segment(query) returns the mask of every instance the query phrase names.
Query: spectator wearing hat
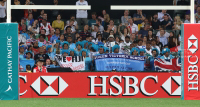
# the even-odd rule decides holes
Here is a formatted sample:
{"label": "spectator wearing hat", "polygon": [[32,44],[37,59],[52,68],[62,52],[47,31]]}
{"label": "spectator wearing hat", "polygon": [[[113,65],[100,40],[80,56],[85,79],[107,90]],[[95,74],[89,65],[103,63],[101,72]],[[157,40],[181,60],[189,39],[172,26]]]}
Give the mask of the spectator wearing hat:
{"label": "spectator wearing hat", "polygon": [[107,38],[108,42],[105,43],[104,46],[110,48],[111,42],[115,42],[115,39],[113,35],[111,35]]}
{"label": "spectator wearing hat", "polygon": [[133,33],[137,35],[138,33],[138,27],[135,23],[134,25],[134,20],[131,18],[129,18],[129,23],[128,27],[131,35]]}
{"label": "spectator wearing hat", "polygon": [[149,57],[147,61],[147,64],[150,64],[150,69],[151,71],[155,71],[154,60],[156,58],[158,58],[159,52],[160,51],[156,48],[153,48],[152,51],[152,56]]}
{"label": "spectator wearing hat", "polygon": [[120,52],[119,53],[120,49],[120,46],[118,45],[114,45],[112,48],[112,52],[115,54],[119,54]]}
{"label": "spectator wearing hat", "polygon": [[50,42],[52,43],[55,43],[57,39],[58,40],[60,37],[60,29],[59,28],[55,28],[55,34],[51,36],[53,37],[50,38]]}
{"label": "spectator wearing hat", "polygon": [[[45,52],[45,51],[43,46],[40,46],[39,51],[39,53],[34,56],[34,60],[42,59],[42,60],[46,61],[46,59],[49,59],[49,56],[43,52]],[[45,47],[45,49],[46,49],[46,48]]]}
{"label": "spectator wearing hat", "polygon": [[[79,26],[80,26],[82,22],[84,26],[85,25],[87,24],[87,20],[88,16],[87,10],[78,9],[76,12],[77,24],[78,22]],[[88,2],[85,0],[78,0],[76,3],[77,6],[83,6],[81,5],[88,6]]]}
{"label": "spectator wearing hat", "polygon": [[154,39],[152,39],[151,42],[152,49],[156,48],[158,50],[158,54],[160,54],[160,50],[159,46],[156,45],[156,40]]}
{"label": "spectator wearing hat", "polygon": [[70,55],[69,51],[65,49],[62,49],[62,56],[65,57]]}
{"label": "spectator wearing hat", "polygon": [[24,45],[20,45],[19,48],[19,58],[20,60],[24,59],[24,55],[25,47]]}
{"label": "spectator wearing hat", "polygon": [[78,41],[77,43],[76,41],[76,47],[75,51],[76,49],[76,54],[79,55],[80,55],[80,52],[82,49],[84,47],[82,42]]}
{"label": "spectator wearing hat", "polygon": [[89,56],[88,58],[89,54],[88,56],[88,51],[86,49],[82,49],[80,52],[80,56],[83,56],[84,57],[85,65],[85,69],[86,71],[91,70],[92,70],[92,60]]}
{"label": "spectator wearing hat", "polygon": [[138,53],[139,49],[135,47],[131,49],[130,54],[130,55],[137,56],[138,56]]}
{"label": "spectator wearing hat", "polygon": [[128,20],[132,17],[130,16],[129,15],[129,10],[125,10],[124,12],[124,16],[121,17],[121,21],[122,25],[128,24],[129,23]]}
{"label": "spectator wearing hat", "polygon": [[105,53],[106,52],[106,48],[105,50],[104,45],[99,45],[98,50],[98,54],[96,54],[96,56],[99,55],[101,55]]}
{"label": "spectator wearing hat", "polygon": [[102,20],[98,18],[97,20],[96,18],[96,23],[99,27],[99,28],[98,32],[99,30],[102,34],[104,30],[104,27],[102,25]]}
{"label": "spectator wearing hat", "polygon": [[69,52],[70,53],[69,56],[73,56],[71,57],[76,56],[77,56],[76,51],[74,49],[70,49]]}
{"label": "spectator wearing hat", "polygon": [[62,44],[62,49],[68,50],[69,49],[69,45],[71,45],[66,41],[65,40]]}
{"label": "spectator wearing hat", "polygon": [[[47,73],[47,69],[44,65],[44,60],[40,59],[37,59],[36,63],[36,67],[33,69],[33,73]],[[46,62],[46,61],[45,60],[45,62]]]}
{"label": "spectator wearing hat", "polygon": [[52,50],[52,45],[48,45],[46,48],[46,53],[52,61],[53,59],[54,61],[55,55],[55,54]]}
{"label": "spectator wearing hat", "polygon": [[84,26],[84,30],[79,33],[80,35],[81,38],[82,36],[82,40],[86,40],[87,37],[91,36],[91,34],[92,33],[88,32],[89,27],[90,26],[86,25]]}
{"label": "spectator wearing hat", "polygon": [[145,49],[139,49],[138,53],[140,57],[141,56],[145,56],[146,52]]}
{"label": "spectator wearing hat", "polygon": [[166,48],[162,50],[162,52],[163,56],[159,57],[162,59],[169,60],[169,59],[173,59],[175,57],[170,54],[170,49],[168,48]]}

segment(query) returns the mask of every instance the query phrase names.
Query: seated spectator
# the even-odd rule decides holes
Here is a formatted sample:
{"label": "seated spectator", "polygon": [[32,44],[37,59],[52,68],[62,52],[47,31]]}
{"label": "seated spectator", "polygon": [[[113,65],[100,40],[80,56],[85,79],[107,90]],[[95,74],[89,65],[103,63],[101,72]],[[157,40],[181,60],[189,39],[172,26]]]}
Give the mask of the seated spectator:
{"label": "seated spectator", "polygon": [[25,47],[24,45],[20,45],[19,48],[19,58],[20,60],[24,59],[24,55]]}
{"label": "seated spectator", "polygon": [[96,41],[95,39],[93,43],[98,44],[98,42],[103,42],[102,39],[102,34],[97,34],[97,36]]}
{"label": "seated spectator", "polygon": [[173,21],[172,20],[171,16],[167,13],[167,10],[162,10],[162,12],[158,12],[158,20],[160,20],[160,22],[164,21],[164,15],[167,15],[169,18],[169,20]]}
{"label": "seated spectator", "polygon": [[146,52],[145,49],[139,49],[138,53],[140,57],[141,56],[145,56]]}
{"label": "seated spectator", "polygon": [[134,20],[131,18],[129,18],[129,23],[128,27],[131,35],[133,33],[137,35],[138,33],[138,27],[135,23],[134,25]]}
{"label": "seated spectator", "polygon": [[62,56],[65,57],[70,55],[69,51],[64,49],[62,49]]}
{"label": "seated spectator", "polygon": [[33,42],[33,51],[34,55],[39,53],[39,50],[38,41],[34,41],[36,42]]}
{"label": "seated spectator", "polygon": [[45,52],[46,48],[45,49],[44,51],[44,48],[43,46],[40,46],[39,51],[39,53],[34,56],[34,60],[43,59],[41,60],[47,61],[45,60],[50,58],[49,57],[48,55],[43,52]]}
{"label": "seated spectator", "polygon": [[133,32],[130,37],[130,41],[132,44],[135,40],[136,42],[136,36]]}
{"label": "seated spectator", "polygon": [[76,27],[72,24],[74,24],[74,20],[71,19],[68,26],[67,24],[64,29],[65,31],[66,29],[66,28],[70,26],[71,28],[71,33],[76,33]]}
{"label": "seated spectator", "polygon": [[76,39],[74,32],[73,34],[70,26],[68,26],[65,31],[64,36],[65,36],[65,40],[67,40],[68,36],[71,36],[72,38],[72,42],[74,43]]}
{"label": "seated spectator", "polygon": [[118,36],[115,37],[115,41],[119,46],[120,44],[121,38]]}
{"label": "seated spectator", "polygon": [[72,36],[68,36],[67,38],[67,42],[70,44],[69,47],[71,49],[75,49],[76,47],[76,46],[72,41]]}
{"label": "seated spectator", "polygon": [[46,37],[46,35],[44,34],[46,34],[46,30],[45,29],[41,29],[40,32],[40,34],[36,35],[36,39],[39,39],[40,35],[45,35],[46,39],[45,37],[45,40],[48,41],[48,37],[47,37],[48,36],[50,36],[48,35]]}
{"label": "seated spectator", "polygon": [[66,41],[65,38],[64,34],[61,34],[60,39],[59,37],[58,41],[59,39],[61,44],[65,42]]}
{"label": "seated spectator", "polygon": [[32,73],[31,69],[31,65],[29,64],[27,64],[26,67],[26,72],[28,73]]}
{"label": "seated spectator", "polygon": [[127,36],[125,37],[125,41],[118,46],[120,46],[120,50],[128,50],[130,47],[131,41],[130,43],[130,38],[131,37]]}
{"label": "seated spectator", "polygon": [[103,33],[103,40],[107,40],[108,36],[109,37],[111,29],[110,27],[106,27],[106,28]]}
{"label": "seated spectator", "polygon": [[67,50],[69,49],[69,45],[71,45],[66,41],[65,40],[62,44],[62,49]]}
{"label": "seated spectator", "polygon": [[80,42],[76,42],[76,47],[75,51],[76,49],[76,53],[79,57],[80,53],[80,52],[84,46],[83,47],[83,43],[79,41]]}
{"label": "seated spectator", "polygon": [[39,33],[39,27],[38,20],[35,20],[32,24],[32,26],[29,26],[28,30],[32,32],[36,35],[40,34]]}
{"label": "seated spectator", "polygon": [[124,16],[121,17],[121,21],[122,25],[125,25],[129,23],[128,20],[132,17],[130,16],[129,15],[129,10],[125,10],[124,12]]}
{"label": "seated spectator", "polygon": [[[33,70],[33,73],[47,73],[47,69],[44,65],[44,60],[42,59],[38,59],[36,62],[36,66]],[[46,62],[46,61],[45,60],[45,62]]]}
{"label": "seated spectator", "polygon": [[92,70],[92,60],[89,56],[88,58],[89,54],[88,56],[88,51],[86,49],[82,49],[80,53],[81,54],[79,55],[84,57],[85,65],[85,70],[87,71],[88,70]]}
{"label": "seated spectator", "polygon": [[161,23],[161,27],[162,26],[167,30],[172,30],[173,25],[174,27],[173,21],[169,19],[170,16],[166,14],[162,17],[164,17],[164,19]]}
{"label": "seated spectator", "polygon": [[52,43],[55,43],[57,39],[58,40],[60,37],[60,29],[58,28],[55,29],[55,34],[51,36],[53,37],[50,38],[50,42]]}
{"label": "seated spectator", "polygon": [[50,32],[51,28],[52,28],[50,24],[47,24],[47,20],[45,19],[43,19],[42,22],[42,27],[41,25],[40,30],[43,29],[47,30],[46,31],[46,35],[45,33],[46,36],[50,34]]}
{"label": "seated spectator", "polygon": [[60,47],[61,43],[60,45],[60,40],[56,40],[56,44],[53,44],[52,48],[53,46],[53,52],[56,54],[60,54],[61,52]]}
{"label": "seated spectator", "polygon": [[109,24],[110,18],[109,14],[106,13],[106,10],[103,10],[102,12],[102,16],[97,17],[100,18],[102,20],[102,24],[104,28],[105,29],[106,29],[108,24]]}
{"label": "seated spectator", "polygon": [[120,46],[118,45],[114,45],[112,48],[112,53],[117,54],[119,54]]}
{"label": "seated spectator", "polygon": [[130,32],[129,34],[130,30],[131,29],[125,28],[124,28],[122,33],[120,30],[121,25],[122,26],[121,24],[118,28],[118,31],[120,36],[123,41],[125,41],[125,37],[128,36],[130,36]]}
{"label": "seated spectator", "polygon": [[106,47],[110,48],[111,42],[115,42],[115,39],[113,35],[111,35],[108,37],[108,41],[103,45]]}
{"label": "seated spectator", "polygon": [[158,54],[160,54],[160,50],[159,46],[156,45],[157,41],[154,39],[152,39],[151,42],[152,49],[156,48],[158,50]]}
{"label": "seated spectator", "polygon": [[148,22],[146,25],[145,23],[144,29],[141,29],[138,34],[138,39],[141,39],[146,36],[147,37],[148,36],[148,32],[150,28],[150,24]]}
{"label": "seated spectator", "polygon": [[94,30],[94,26],[96,23],[96,16],[97,18],[96,12],[93,12],[91,15],[92,17],[93,18],[88,21],[88,24],[90,28],[90,30]]}
{"label": "seated spectator", "polygon": [[96,25],[94,25],[94,29],[91,33],[91,35],[95,40],[96,38],[97,32],[99,32],[99,27],[96,23]]}
{"label": "seated spectator", "polygon": [[114,25],[114,20],[112,18],[109,22],[109,24],[110,25],[106,26],[111,28],[108,28],[114,31],[114,33],[115,35],[117,31],[117,27],[118,26]]}
{"label": "seated spectator", "polygon": [[163,46],[162,41],[161,43],[159,38],[157,38],[156,41],[156,45],[160,48],[160,52],[162,52],[163,48],[164,44]]}
{"label": "seated spectator", "polygon": [[149,30],[148,32],[147,41],[152,41],[150,40],[154,39],[152,30]]}
{"label": "seated spectator", "polygon": [[57,16],[57,20],[54,20],[52,24],[52,28],[59,28],[60,30],[64,30],[64,23],[61,19],[61,15],[60,14]]}
{"label": "seated spectator", "polygon": [[180,18],[180,16],[176,16],[174,20],[174,24],[173,29],[176,30],[180,31],[181,27],[180,29],[182,22]]}
{"label": "seated spectator", "polygon": [[170,32],[170,34],[168,40],[168,47],[171,48],[176,47],[176,41],[177,41],[174,35],[174,32]]}
{"label": "seated spectator", "polygon": [[46,20],[46,24],[47,26],[51,26],[50,22],[48,22],[47,15],[47,13],[43,13],[42,18],[42,20],[39,20],[40,25],[41,26],[39,27],[44,26],[43,21],[43,19]]}
{"label": "seated spectator", "polygon": [[101,19],[96,19],[96,24],[99,26],[99,30],[102,34],[104,30],[104,28],[102,25],[102,23]]}
{"label": "seated spectator", "polygon": [[84,30],[79,33],[80,35],[81,38],[82,36],[82,40],[86,40],[87,37],[91,36],[91,34],[92,33],[88,32],[89,27],[90,26],[86,25],[84,26]]}
{"label": "seated spectator", "polygon": [[70,56],[73,56],[71,57],[76,56],[77,56],[76,51],[74,49],[70,49],[69,52],[70,52]]}
{"label": "seated spectator", "polygon": [[140,49],[145,49],[146,47],[147,46],[143,46],[143,41],[144,40],[140,39],[138,41],[138,46],[136,46]]}
{"label": "seated spectator", "polygon": [[55,29],[53,28],[52,27],[50,33],[47,37],[49,42],[50,41],[51,42],[50,40],[51,38],[55,33]]}
{"label": "seated spectator", "polygon": [[159,42],[161,42],[163,46],[168,44],[168,38],[170,34],[167,32],[166,33],[164,29],[161,29],[160,31],[160,35],[157,35],[157,40],[158,38]]}
{"label": "seated spectator", "polygon": [[39,38],[38,42],[43,44],[44,45],[48,44],[47,43],[46,39],[45,41],[46,36],[43,34],[42,33],[39,37]]}
{"label": "seated spectator", "polygon": [[25,58],[21,60],[33,60],[32,57],[33,59],[33,55],[31,51],[27,51],[25,54]]}
{"label": "seated spectator", "polygon": [[161,26],[160,27],[161,23],[159,19],[158,21],[158,14],[156,12],[153,17],[153,19],[151,23],[152,24],[152,28],[155,30],[159,30],[159,29]]}
{"label": "seated spectator", "polygon": [[142,13],[142,10],[137,10],[137,14],[136,12],[133,16],[134,20],[134,22],[136,25],[140,24],[146,19],[146,15]]}
{"label": "seated spectator", "polygon": [[187,14],[185,15],[185,19],[184,23],[190,23],[190,16],[191,15]]}
{"label": "seated spectator", "polygon": [[166,48],[165,49],[164,48],[162,52],[163,56],[159,57],[162,59],[169,60],[169,59],[173,59],[175,57],[170,54],[170,49]]}
{"label": "seated spectator", "polygon": [[28,19],[26,19],[26,25],[29,29],[29,25],[30,27],[33,23],[34,22],[33,15],[34,14],[30,13],[29,12]]}
{"label": "seated spectator", "polygon": [[[41,23],[43,18],[44,10],[41,10],[40,12],[40,16],[38,18],[39,23]],[[40,26],[40,25],[39,24],[39,26]]]}
{"label": "seated spectator", "polygon": [[104,45],[99,45],[98,50],[98,54],[95,54],[97,55],[95,56],[100,55],[104,54],[106,50],[105,51]]}
{"label": "seated spectator", "polygon": [[51,61],[50,59],[47,59],[45,64],[46,66],[44,67],[49,68],[51,68],[51,64],[52,66]]}
{"label": "seated spectator", "polygon": [[147,54],[150,54],[146,56],[152,56],[152,52],[151,43],[149,40],[146,44],[146,49],[145,50]]}
{"label": "seated spectator", "polygon": [[71,15],[70,18],[70,20],[67,21],[66,20],[66,25],[69,25],[71,19],[72,21],[73,19],[74,20],[73,27],[74,25],[76,29],[78,29],[78,25],[76,19],[75,20],[75,15]]}
{"label": "seated spectator", "polygon": [[198,6],[197,9],[197,13],[195,15],[196,23],[200,23],[200,6]]}
{"label": "seated spectator", "polygon": [[130,55],[137,56],[138,56],[138,50],[139,52],[138,48],[135,47],[131,49],[130,54]]}
{"label": "seated spectator", "polygon": [[52,49],[52,45],[48,45],[46,48],[46,53],[49,57],[51,60],[55,60],[54,57],[55,59],[55,54]]}

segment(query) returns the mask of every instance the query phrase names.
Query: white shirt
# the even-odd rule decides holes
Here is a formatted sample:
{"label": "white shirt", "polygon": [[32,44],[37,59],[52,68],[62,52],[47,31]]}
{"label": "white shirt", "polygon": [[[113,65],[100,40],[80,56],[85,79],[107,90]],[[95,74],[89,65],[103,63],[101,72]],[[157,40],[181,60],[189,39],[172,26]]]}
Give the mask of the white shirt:
{"label": "white shirt", "polygon": [[[161,23],[164,19],[163,16],[165,15],[161,12],[158,12],[158,21],[159,19]],[[169,19],[172,20],[171,16],[167,13],[165,13],[169,15]]]}
{"label": "white shirt", "polygon": [[[74,21],[74,24],[72,25],[77,26],[77,21]],[[70,22],[68,21],[70,20],[66,21],[66,23],[68,26]]]}
{"label": "white shirt", "polygon": [[6,16],[6,12],[5,14],[6,10],[6,3],[5,1],[4,5],[3,7],[0,3],[0,18],[5,18]]}
{"label": "white shirt", "polygon": [[151,55],[152,57],[152,49],[149,50],[145,49],[147,54]]}
{"label": "white shirt", "polygon": [[137,25],[133,23],[132,27],[129,23],[128,27],[130,30],[131,31],[133,32],[131,33],[136,33],[138,30],[138,26]]}
{"label": "white shirt", "polygon": [[95,31],[91,32],[91,35],[94,37],[92,38],[96,38],[96,33],[98,32],[93,32]]}
{"label": "white shirt", "polygon": [[159,46],[152,46],[152,49],[156,48],[157,49],[159,53],[157,54],[160,54],[160,50]]}
{"label": "white shirt", "polygon": [[[87,18],[88,16],[87,10],[77,10],[76,14],[76,18]],[[88,6],[88,2],[84,0],[83,2],[80,2],[80,0],[76,2],[76,5],[79,6],[83,5]]]}
{"label": "white shirt", "polygon": [[101,25],[99,26],[99,30],[102,34],[104,30],[104,27]]}
{"label": "white shirt", "polygon": [[[71,31],[74,32],[76,31],[76,29],[74,25],[72,26],[71,27]],[[68,26],[67,24],[64,29],[65,31]]]}
{"label": "white shirt", "polygon": [[164,46],[168,44],[168,37],[171,35],[167,32],[162,36],[160,35],[160,31],[156,36],[158,36],[160,40],[160,41],[163,45]]}

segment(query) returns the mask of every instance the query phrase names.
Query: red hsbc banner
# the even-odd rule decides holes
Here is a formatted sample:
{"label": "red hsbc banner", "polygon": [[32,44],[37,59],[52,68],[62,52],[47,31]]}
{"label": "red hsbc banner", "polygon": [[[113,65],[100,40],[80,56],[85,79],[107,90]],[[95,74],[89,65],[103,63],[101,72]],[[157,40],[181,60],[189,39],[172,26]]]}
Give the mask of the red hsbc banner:
{"label": "red hsbc banner", "polygon": [[200,36],[200,24],[184,24],[182,27],[182,50],[184,47],[184,52],[182,55],[182,74],[183,72],[182,79],[182,85],[183,87],[181,97],[182,95],[182,99],[187,100],[200,100],[199,82],[199,75],[200,77],[198,70],[199,65],[200,67],[200,63],[198,63],[199,59],[200,52],[198,49],[199,42],[198,39]]}
{"label": "red hsbc banner", "polygon": [[97,72],[93,73],[89,72],[73,72],[69,73],[48,73],[44,74],[40,73],[20,73],[20,94],[21,98],[180,98],[181,92],[181,78],[180,73],[133,73],[111,72]]}

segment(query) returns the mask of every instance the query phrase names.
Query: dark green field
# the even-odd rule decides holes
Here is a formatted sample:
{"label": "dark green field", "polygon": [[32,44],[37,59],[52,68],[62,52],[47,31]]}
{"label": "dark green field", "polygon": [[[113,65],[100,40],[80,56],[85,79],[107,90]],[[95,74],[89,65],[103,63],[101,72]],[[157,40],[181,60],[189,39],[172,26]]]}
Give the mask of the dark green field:
{"label": "dark green field", "polygon": [[160,99],[154,98],[145,99],[131,98],[121,98],[111,99],[101,98],[89,99],[71,98],[59,98],[55,99],[51,98],[45,99],[47,98],[32,98],[28,99],[23,98],[19,100],[21,101],[0,101],[0,107],[200,107],[200,101],[185,101],[181,100],[178,98],[171,99],[167,98],[158,98]]}

